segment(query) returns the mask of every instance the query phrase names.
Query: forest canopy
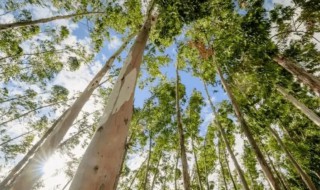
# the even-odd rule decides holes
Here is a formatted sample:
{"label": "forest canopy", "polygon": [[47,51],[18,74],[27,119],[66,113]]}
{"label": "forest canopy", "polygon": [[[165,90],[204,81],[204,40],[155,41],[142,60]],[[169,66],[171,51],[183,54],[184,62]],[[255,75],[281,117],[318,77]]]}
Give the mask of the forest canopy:
{"label": "forest canopy", "polygon": [[138,189],[149,190],[167,189],[200,190],[318,190],[320,186],[320,0],[139,0],[2,0],[0,7],[0,190],[30,190],[45,189],[66,190],[111,189],[128,190]]}

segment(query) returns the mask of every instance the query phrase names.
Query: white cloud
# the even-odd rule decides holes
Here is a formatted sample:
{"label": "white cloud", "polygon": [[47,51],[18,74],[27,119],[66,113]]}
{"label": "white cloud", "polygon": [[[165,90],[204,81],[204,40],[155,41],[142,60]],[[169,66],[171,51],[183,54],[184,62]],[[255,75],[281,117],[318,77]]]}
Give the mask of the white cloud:
{"label": "white cloud", "polygon": [[116,36],[113,36],[109,43],[108,43],[107,47],[109,50],[113,50],[119,47],[120,47],[120,46],[122,43],[120,39]]}

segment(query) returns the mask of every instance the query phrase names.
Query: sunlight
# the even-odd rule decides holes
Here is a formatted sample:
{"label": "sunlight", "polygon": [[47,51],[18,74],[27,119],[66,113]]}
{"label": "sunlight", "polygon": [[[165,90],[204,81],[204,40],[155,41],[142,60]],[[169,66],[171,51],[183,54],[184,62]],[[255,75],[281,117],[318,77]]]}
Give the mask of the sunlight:
{"label": "sunlight", "polygon": [[43,174],[44,172],[44,178],[49,177],[53,175],[65,166],[65,159],[59,154],[55,154],[43,165],[42,170]]}

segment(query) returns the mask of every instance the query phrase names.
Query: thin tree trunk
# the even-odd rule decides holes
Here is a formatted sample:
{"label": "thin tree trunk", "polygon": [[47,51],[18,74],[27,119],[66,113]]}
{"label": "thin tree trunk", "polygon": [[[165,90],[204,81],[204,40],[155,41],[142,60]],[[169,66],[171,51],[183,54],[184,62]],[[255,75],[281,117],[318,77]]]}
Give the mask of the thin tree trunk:
{"label": "thin tree trunk", "polygon": [[302,68],[297,65],[290,60],[284,57],[279,56],[275,56],[273,59],[281,66],[296,77],[304,84],[307,86],[309,86],[319,97],[320,93],[320,80],[311,74],[307,72]]}
{"label": "thin tree trunk", "polygon": [[175,190],[178,190],[177,183],[177,171],[179,158],[179,154],[177,150],[177,154],[175,166],[174,180],[174,184]]}
{"label": "thin tree trunk", "polygon": [[220,166],[220,168],[222,175],[224,183],[225,189],[228,190],[228,188],[225,176],[223,164],[221,159],[221,155],[220,146],[221,148],[220,143],[221,145],[220,141],[220,137],[219,139],[218,144],[218,158]]}
{"label": "thin tree trunk", "polygon": [[238,189],[235,182],[233,177],[232,174],[228,161],[228,159],[225,149],[222,151],[224,152],[224,156],[226,161],[227,169],[228,171],[232,182],[235,190],[237,190]]}
{"label": "thin tree trunk", "polygon": [[203,189],[201,179],[199,167],[197,156],[194,146],[193,136],[192,135],[191,140],[192,146],[194,157],[196,169],[197,176],[199,188],[201,190]]}
{"label": "thin tree trunk", "polygon": [[65,185],[62,189],[63,190],[65,190],[71,182],[72,181],[72,177]]}
{"label": "thin tree trunk", "polygon": [[153,190],[155,185],[156,179],[157,176],[159,172],[158,173],[158,168],[161,160],[162,154],[161,154],[157,163],[156,168],[157,168],[156,173],[155,172],[151,185],[152,183],[150,190]]}
{"label": "thin tree trunk", "polygon": [[112,189],[116,186],[117,178],[121,168],[121,161],[123,158],[125,150],[125,145],[129,127],[133,111],[133,101],[136,82],[138,77],[143,54],[148,38],[152,23],[155,21],[155,17],[151,16],[151,11],[148,11],[147,19],[136,39],[130,51],[123,67],[120,72],[119,76],[111,94],[105,111],[100,121],[99,126],[81,161],[70,188],[70,190],[82,190],[93,189],[108,190]]}
{"label": "thin tree trunk", "polygon": [[279,173],[275,167],[272,160],[268,154],[269,153],[266,153],[267,155],[268,160],[270,164],[277,176],[283,186],[285,190],[290,190],[290,187],[287,187],[287,186]]}
{"label": "thin tree trunk", "polygon": [[207,163],[206,158],[206,144],[207,140],[206,142],[207,139],[205,135],[204,144],[204,154],[205,168],[206,183],[207,190],[209,190],[210,187],[208,179]]}
{"label": "thin tree trunk", "polygon": [[304,114],[317,125],[320,127],[320,117],[310,109],[304,104],[302,103],[294,97],[288,93],[285,89],[278,85],[276,87],[277,91],[281,93],[286,99],[287,100],[290,102],[298,109]]}
{"label": "thin tree trunk", "polygon": [[141,171],[143,166],[147,160],[146,158],[144,161],[136,172],[128,187],[129,190],[131,190],[132,185],[133,185],[135,180],[137,176],[140,172]]}
{"label": "thin tree trunk", "polygon": [[149,170],[150,162],[152,151],[152,136],[150,130],[149,133],[149,153],[147,162],[145,175],[143,185],[143,189],[146,190],[147,188],[148,178],[148,174]]}
{"label": "thin tree trunk", "polygon": [[[204,81],[204,85],[206,94],[209,101],[209,103],[214,114],[216,116],[214,120],[215,123],[218,127],[223,140],[230,155],[238,173],[242,184],[244,188],[244,189],[248,190],[250,189],[245,178],[243,171],[240,166],[236,158],[230,145],[225,132],[223,128],[217,118],[218,115],[214,106],[210,98],[207,86],[205,82]],[[232,175],[231,172],[230,175]]]}
{"label": "thin tree trunk", "polygon": [[258,161],[265,175],[273,190],[280,190],[280,189],[276,180],[272,173],[272,172],[265,159],[252,134],[247,123],[244,119],[241,112],[237,102],[232,93],[231,90],[228,85],[224,78],[222,73],[218,65],[217,66],[217,72],[221,80],[221,82],[225,90],[228,95],[233,107],[234,111],[242,129],[249,142],[255,153]]}
{"label": "thin tree trunk", "polygon": [[85,15],[96,14],[101,14],[105,12],[87,12],[85,13],[79,13],[66,15],[54,16],[49,18],[45,18],[29,21],[21,21],[13,23],[4,24],[0,24],[0,31],[7,30],[7,29],[11,29],[19,27],[35,25],[43,23],[45,23],[56,20],[72,18],[73,17]]}
{"label": "thin tree trunk", "polygon": [[47,159],[52,155],[59,145],[61,141],[71,126],[74,121],[77,117],[83,107],[99,84],[101,80],[107,72],[113,63],[116,57],[123,51],[130,40],[135,35],[131,35],[123,44],[110,58],[89,84],[82,94],[80,95],[74,103],[64,114],[65,116],[60,119],[52,133],[47,137],[45,141],[37,151],[34,155],[32,159],[28,162],[19,176],[16,180],[13,185],[14,190],[26,189],[27,190],[31,189],[34,184],[41,178],[42,174],[39,172],[34,172],[44,164]]}
{"label": "thin tree trunk", "polygon": [[190,178],[188,170],[187,156],[186,153],[184,134],[183,128],[181,120],[180,106],[179,99],[180,101],[179,92],[179,78],[178,69],[178,65],[177,63],[176,74],[176,107],[177,121],[177,125],[179,136],[180,148],[181,160],[182,164],[184,188],[185,190],[189,190],[190,188]]}
{"label": "thin tree trunk", "polygon": [[277,132],[268,125],[268,128],[273,135],[276,139],[281,148],[282,148],[292,164],[298,172],[301,177],[306,185],[310,190],[317,190],[316,186],[315,186],[310,177],[302,168],[296,161],[291,154],[287,148],[283,143]]}
{"label": "thin tree trunk", "polygon": [[0,184],[0,189],[6,189],[10,187],[10,184],[12,184],[14,180],[21,171],[21,170],[29,160],[32,156],[38,149],[44,141],[52,132],[57,125],[60,119],[64,116],[66,112],[58,118],[55,122],[45,133],[38,142],[34,145],[32,147],[27,153],[15,166],[9,173],[6,177]]}
{"label": "thin tree trunk", "polygon": [[1,143],[0,146],[3,146],[10,142],[14,141],[14,140],[29,134],[37,130],[34,130],[36,129],[29,131],[19,135],[6,141]]}

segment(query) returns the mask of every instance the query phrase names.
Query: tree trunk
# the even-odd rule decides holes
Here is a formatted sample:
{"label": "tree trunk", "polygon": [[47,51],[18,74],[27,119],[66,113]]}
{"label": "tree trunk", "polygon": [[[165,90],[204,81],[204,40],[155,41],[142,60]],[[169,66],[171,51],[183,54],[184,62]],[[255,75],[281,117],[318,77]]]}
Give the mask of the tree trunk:
{"label": "tree trunk", "polygon": [[131,120],[133,111],[133,101],[135,88],[140,69],[143,54],[148,38],[152,23],[155,21],[155,17],[148,13],[147,20],[139,33],[129,53],[124,65],[121,70],[118,78],[109,98],[108,104],[100,121],[99,126],[81,161],[70,188],[70,190],[82,190],[93,189],[108,190],[113,189],[116,185],[116,180],[121,168],[121,161],[124,155],[126,139],[127,137],[129,124]]}
{"label": "tree trunk", "polygon": [[[240,178],[242,184],[244,188],[244,189],[249,190],[249,187],[245,178],[243,171],[240,166],[236,158],[230,145],[225,132],[223,128],[217,118],[218,115],[216,111],[212,101],[211,101],[206,83],[204,82],[205,91],[210,105],[213,112],[215,116],[214,123],[218,126],[220,133],[229,153],[236,168]],[[230,172],[231,177],[232,179],[232,175]]]}
{"label": "tree trunk", "polygon": [[274,165],[272,160],[268,154],[269,153],[266,153],[267,155],[268,160],[270,164],[277,176],[279,180],[283,186],[285,190],[291,190],[289,186],[288,188],[287,186],[282,178],[282,177],[277,170]]}
{"label": "tree trunk", "polygon": [[290,60],[286,58],[279,56],[277,56],[272,59],[275,61],[281,66],[296,77],[305,85],[310,87],[319,97],[320,94],[320,80],[311,74],[307,72],[302,68],[297,65]]}
{"label": "tree trunk", "polygon": [[230,88],[225,80],[221,71],[218,65],[217,66],[217,72],[220,77],[221,81],[222,84],[232,104],[234,111],[242,129],[249,142],[255,153],[258,161],[265,175],[273,190],[280,190],[280,189],[276,180],[272,173],[272,172],[267,163],[265,159],[252,134],[249,128],[249,127],[243,117],[239,107],[234,96],[233,95]]}
{"label": "tree trunk", "polygon": [[292,164],[298,172],[301,177],[306,185],[310,190],[317,190],[316,186],[315,186],[310,177],[302,168],[296,161],[291,154],[287,148],[283,143],[277,132],[268,125],[268,128],[273,135],[276,139],[281,148],[282,148]]}
{"label": "tree trunk", "polygon": [[222,151],[224,152],[224,156],[226,161],[227,169],[228,171],[232,182],[235,190],[237,190],[238,189],[233,177],[232,174],[231,170],[229,166],[228,159],[225,149]]}
{"label": "tree trunk", "polygon": [[202,186],[200,173],[198,161],[196,152],[194,146],[193,136],[192,135],[191,140],[192,146],[194,157],[196,169],[198,182],[199,186],[199,189],[202,190],[203,188]]}
{"label": "tree trunk", "polygon": [[183,128],[181,120],[180,106],[179,101],[180,100],[179,93],[179,78],[178,69],[178,65],[177,63],[176,74],[176,103],[177,121],[177,126],[179,134],[180,149],[181,159],[182,164],[184,188],[185,190],[189,190],[190,188],[190,178],[188,170],[187,156],[186,153],[184,134]]}
{"label": "tree trunk", "polygon": [[148,158],[147,162],[145,175],[143,185],[143,189],[146,190],[147,188],[148,179],[148,175],[150,163],[151,156],[152,150],[151,152],[152,148],[152,136],[150,130],[149,132],[149,151]]}
{"label": "tree trunk", "polygon": [[43,165],[48,158],[52,155],[59,145],[59,144],[71,126],[74,121],[77,117],[83,107],[99,84],[101,80],[107,72],[113,63],[116,57],[124,50],[126,46],[135,35],[131,35],[123,44],[110,58],[89,84],[83,92],[77,99],[71,107],[65,112],[65,116],[60,119],[55,128],[45,141],[39,148],[33,157],[27,164],[24,168],[20,175],[16,180],[13,185],[14,190],[24,189],[28,190],[41,178],[42,174],[39,172],[34,172]]}
{"label": "tree trunk", "polygon": [[3,146],[9,143],[10,142],[14,141],[14,140],[29,134],[37,130],[35,129],[30,131],[29,131],[19,135],[8,140],[1,143],[0,146]]}
{"label": "tree trunk", "polygon": [[19,27],[34,25],[41,24],[41,23],[45,23],[56,20],[72,18],[73,17],[85,15],[96,14],[101,14],[105,12],[87,12],[85,13],[80,13],[65,15],[55,16],[48,18],[44,18],[36,20],[28,21],[20,21],[13,23],[4,24],[0,24],[0,31],[7,30],[7,29],[11,29]]}
{"label": "tree trunk", "polygon": [[304,114],[317,125],[320,127],[320,117],[310,109],[304,104],[302,103],[294,97],[288,93],[285,89],[278,85],[276,87],[277,91],[281,93],[286,99],[287,100],[290,102]]}
{"label": "tree trunk", "polygon": [[9,188],[10,184],[12,184],[14,180],[21,171],[21,170],[29,160],[32,156],[38,149],[44,141],[51,133],[55,128],[62,117],[64,117],[64,116],[66,112],[58,118],[55,122],[45,133],[37,143],[32,146],[32,147],[27,153],[15,166],[10,172],[7,176],[0,184],[0,189],[2,189]]}
{"label": "tree trunk", "polygon": [[221,173],[223,178],[225,189],[225,190],[229,189],[228,188],[225,176],[224,169],[221,158],[221,154],[220,151],[221,153],[220,149],[221,145],[220,147],[221,142],[220,144],[220,139],[219,137],[218,146],[218,158],[220,166]]}
{"label": "tree trunk", "polygon": [[204,144],[204,154],[205,168],[205,174],[206,184],[207,190],[209,190],[210,187],[208,179],[207,163],[206,158],[206,141],[207,139],[205,135]]}
{"label": "tree trunk", "polygon": [[177,150],[176,162],[175,165],[174,180],[174,184],[175,190],[178,190],[177,183],[177,171],[179,158],[179,154]]}
{"label": "tree trunk", "polygon": [[161,160],[162,154],[161,154],[157,163],[156,168],[157,168],[156,173],[155,173],[152,181],[150,190],[153,190],[155,185],[156,179],[157,176],[159,172],[158,171],[159,165]]}

